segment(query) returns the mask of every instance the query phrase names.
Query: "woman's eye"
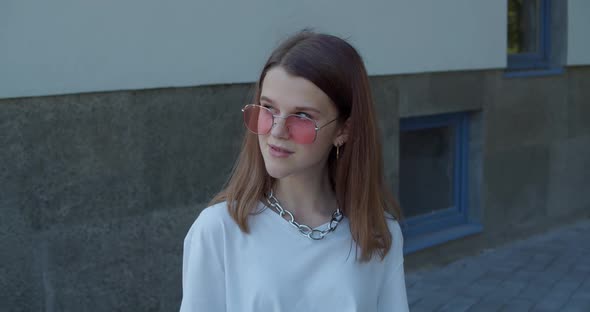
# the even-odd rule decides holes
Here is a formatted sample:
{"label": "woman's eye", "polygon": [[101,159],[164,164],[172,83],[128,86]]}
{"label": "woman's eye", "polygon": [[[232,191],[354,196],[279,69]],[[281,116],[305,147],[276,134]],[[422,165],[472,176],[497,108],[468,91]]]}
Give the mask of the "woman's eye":
{"label": "woman's eye", "polygon": [[273,113],[277,113],[277,112],[271,105],[265,104],[260,105],[272,111]]}
{"label": "woman's eye", "polygon": [[299,112],[297,113],[296,114],[296,115],[304,117],[311,119],[312,119],[312,116],[307,113],[303,112]]}

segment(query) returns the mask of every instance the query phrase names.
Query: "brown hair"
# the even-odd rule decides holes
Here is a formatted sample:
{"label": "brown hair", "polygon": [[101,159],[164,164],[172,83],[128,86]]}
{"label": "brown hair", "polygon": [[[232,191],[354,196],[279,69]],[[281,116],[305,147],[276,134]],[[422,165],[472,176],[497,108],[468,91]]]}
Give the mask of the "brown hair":
{"label": "brown hair", "polygon": [[[385,218],[386,211],[399,220],[401,216],[401,210],[385,184],[383,174],[382,154],[379,129],[377,127],[368,77],[362,59],[355,49],[343,39],[330,35],[304,30],[287,39],[275,49],[264,66],[255,88],[254,103],[259,103],[262,84],[268,70],[279,65],[291,75],[304,78],[313,83],[328,95],[339,111],[339,122],[344,123],[348,118],[350,123],[348,140],[341,150],[338,162],[333,148],[327,163],[331,182],[338,204],[344,214],[349,220],[352,237],[361,250],[361,261],[369,261],[376,251],[383,259],[391,248],[392,240]],[[249,233],[248,217],[273,186],[274,180],[266,171],[256,135],[245,130],[242,148],[230,178],[223,190],[212,199],[211,204],[227,201],[229,212],[244,233]]]}

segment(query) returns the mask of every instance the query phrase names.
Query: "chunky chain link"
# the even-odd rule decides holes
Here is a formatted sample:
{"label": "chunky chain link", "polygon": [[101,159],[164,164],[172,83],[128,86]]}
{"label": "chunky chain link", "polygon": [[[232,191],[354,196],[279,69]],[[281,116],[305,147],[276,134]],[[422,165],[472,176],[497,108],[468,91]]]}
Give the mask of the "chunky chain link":
{"label": "chunky chain link", "polygon": [[[293,226],[298,229],[301,234],[313,240],[320,240],[324,238],[327,234],[334,231],[337,227],[340,222],[343,218],[343,214],[341,212],[339,208],[332,214],[332,218],[327,229],[323,230],[319,230],[313,229],[311,227],[304,224],[301,224],[296,221],[293,214],[289,211],[283,208],[280,203],[271,190],[267,198],[268,202],[272,208],[274,208],[280,216]],[[287,220],[285,217],[286,214]]]}

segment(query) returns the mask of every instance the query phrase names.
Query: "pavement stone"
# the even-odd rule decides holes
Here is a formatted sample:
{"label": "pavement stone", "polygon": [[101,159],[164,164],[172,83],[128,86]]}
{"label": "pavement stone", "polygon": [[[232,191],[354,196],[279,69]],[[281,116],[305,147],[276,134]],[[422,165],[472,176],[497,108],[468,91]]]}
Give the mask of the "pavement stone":
{"label": "pavement stone", "polygon": [[511,299],[501,307],[499,311],[504,312],[517,312],[528,311],[532,308],[534,304],[532,301],[524,299]]}
{"label": "pavement stone", "polygon": [[439,268],[407,273],[406,278],[409,305],[411,311],[435,311],[439,312],[452,311],[464,312],[479,311],[540,311],[590,312],[590,220],[585,219],[526,239],[510,243],[499,248],[482,251],[479,255],[464,258]]}
{"label": "pavement stone", "polygon": [[560,312],[586,312],[590,311],[590,299],[571,299],[561,310]]}
{"label": "pavement stone", "polygon": [[438,311],[443,312],[465,312],[467,311],[478,302],[478,298],[465,297],[461,296],[463,297],[456,297],[454,298],[446,304],[439,308]]}

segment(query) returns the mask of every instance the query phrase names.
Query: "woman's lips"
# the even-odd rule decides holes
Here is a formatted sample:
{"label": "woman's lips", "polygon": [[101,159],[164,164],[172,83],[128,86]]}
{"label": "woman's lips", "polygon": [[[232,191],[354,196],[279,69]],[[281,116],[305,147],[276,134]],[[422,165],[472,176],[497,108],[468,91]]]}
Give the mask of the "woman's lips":
{"label": "woman's lips", "polygon": [[286,149],[285,149],[269,144],[269,151],[271,155],[277,157],[281,158],[285,158],[292,154],[293,152]]}

